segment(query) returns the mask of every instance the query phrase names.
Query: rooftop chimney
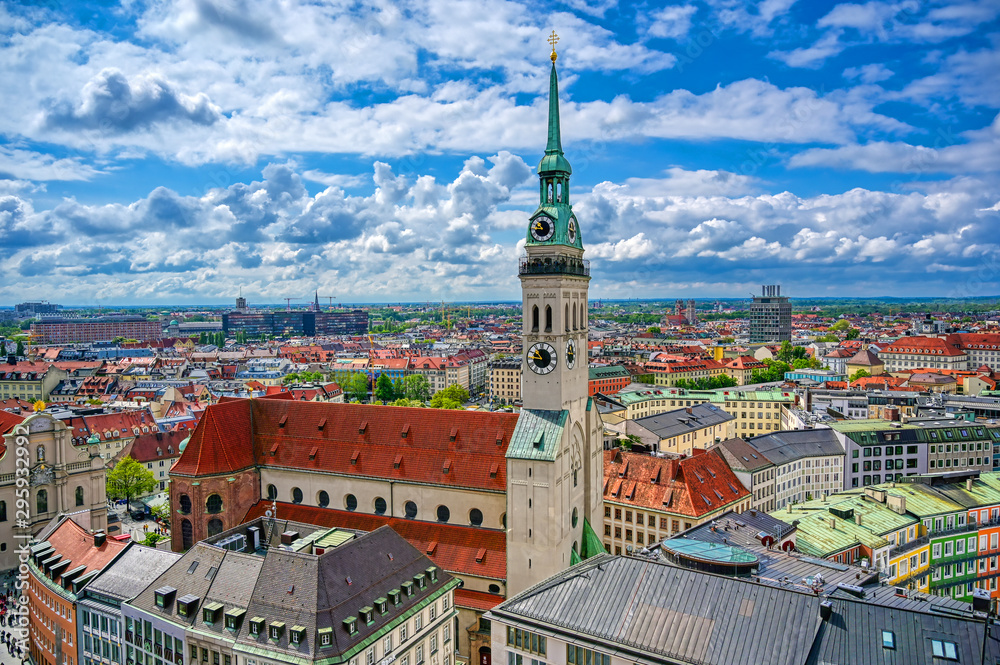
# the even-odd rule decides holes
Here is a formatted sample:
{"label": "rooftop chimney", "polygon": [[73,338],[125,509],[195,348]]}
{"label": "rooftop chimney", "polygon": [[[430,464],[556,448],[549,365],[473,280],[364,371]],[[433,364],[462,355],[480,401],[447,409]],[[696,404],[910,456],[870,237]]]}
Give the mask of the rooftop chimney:
{"label": "rooftop chimney", "polygon": [[14,354],[9,354],[7,357],[7,363],[10,365],[16,365],[16,355]]}
{"label": "rooftop chimney", "polygon": [[822,620],[829,620],[832,615],[832,601],[827,600],[820,603],[820,615]]}
{"label": "rooftop chimney", "polygon": [[101,531],[96,531],[94,534],[94,546],[99,548],[104,544],[106,540],[106,536],[105,532]]}
{"label": "rooftop chimney", "polygon": [[974,479],[970,477],[966,479],[966,490],[968,491],[972,491],[973,487],[973,483]]}

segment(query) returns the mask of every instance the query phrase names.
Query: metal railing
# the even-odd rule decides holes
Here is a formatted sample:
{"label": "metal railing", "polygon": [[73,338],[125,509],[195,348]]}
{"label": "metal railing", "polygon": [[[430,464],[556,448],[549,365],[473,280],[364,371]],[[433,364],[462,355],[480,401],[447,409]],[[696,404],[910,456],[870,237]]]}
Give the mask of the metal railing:
{"label": "metal railing", "polygon": [[589,260],[564,257],[550,258],[537,258],[521,257],[519,261],[519,274],[564,274],[586,276],[590,276],[590,264]]}

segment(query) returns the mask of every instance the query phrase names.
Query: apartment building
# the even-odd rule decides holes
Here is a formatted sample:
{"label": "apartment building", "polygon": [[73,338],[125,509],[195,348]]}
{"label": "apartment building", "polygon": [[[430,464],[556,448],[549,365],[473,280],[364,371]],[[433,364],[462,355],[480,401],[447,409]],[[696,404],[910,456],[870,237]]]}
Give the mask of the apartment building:
{"label": "apartment building", "polygon": [[[765,497],[769,491],[776,509],[835,492],[843,488],[844,458],[844,448],[833,431],[827,429],[776,432],[755,437],[747,440],[747,445],[774,464],[773,478],[762,483],[773,482],[773,490],[763,490],[759,493]],[[758,485],[750,490],[759,490]]]}
{"label": "apartment building", "polygon": [[604,452],[604,525],[602,542],[606,551],[619,554],[652,545],[675,534],[711,520],[729,511],[741,512],[750,507],[750,493],[730,469],[719,453],[697,449],[692,457],[661,457],[611,450]]}
{"label": "apartment building", "polygon": [[519,356],[494,361],[489,364],[489,372],[488,389],[490,400],[495,403],[512,404],[521,403],[522,360]]}
{"label": "apartment building", "polygon": [[713,404],[700,404],[695,406],[678,409],[626,422],[626,435],[636,435],[650,451],[691,455],[694,449],[705,449],[717,442],[734,436],[734,417]]}

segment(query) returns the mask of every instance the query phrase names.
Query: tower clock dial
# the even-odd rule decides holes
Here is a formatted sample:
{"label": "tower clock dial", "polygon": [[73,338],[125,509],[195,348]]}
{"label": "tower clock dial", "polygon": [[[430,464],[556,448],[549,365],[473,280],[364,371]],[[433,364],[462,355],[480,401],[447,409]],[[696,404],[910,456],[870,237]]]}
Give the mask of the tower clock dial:
{"label": "tower clock dial", "polygon": [[575,243],[577,235],[576,221],[575,218],[571,218],[568,225],[568,238],[571,243]]}
{"label": "tower clock dial", "polygon": [[529,347],[527,355],[527,363],[530,369],[537,374],[543,375],[551,372],[556,368],[557,362],[557,356],[556,351],[550,344],[543,342],[539,342]]}
{"label": "tower clock dial", "polygon": [[543,215],[538,217],[531,221],[530,231],[532,238],[540,242],[548,241],[554,234],[555,225],[551,219]]}
{"label": "tower clock dial", "polygon": [[573,369],[575,365],[576,355],[575,342],[571,339],[567,341],[565,355],[566,365],[569,369]]}

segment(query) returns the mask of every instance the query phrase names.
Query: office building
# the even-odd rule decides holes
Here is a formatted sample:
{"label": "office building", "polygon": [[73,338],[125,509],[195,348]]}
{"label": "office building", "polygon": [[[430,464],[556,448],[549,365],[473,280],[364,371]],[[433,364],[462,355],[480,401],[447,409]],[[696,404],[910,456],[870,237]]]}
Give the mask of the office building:
{"label": "office building", "polygon": [[760,296],[755,296],[750,306],[749,340],[751,344],[768,344],[791,340],[791,305],[788,298],[780,295],[780,285],[764,285]]}

